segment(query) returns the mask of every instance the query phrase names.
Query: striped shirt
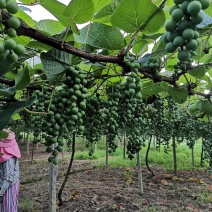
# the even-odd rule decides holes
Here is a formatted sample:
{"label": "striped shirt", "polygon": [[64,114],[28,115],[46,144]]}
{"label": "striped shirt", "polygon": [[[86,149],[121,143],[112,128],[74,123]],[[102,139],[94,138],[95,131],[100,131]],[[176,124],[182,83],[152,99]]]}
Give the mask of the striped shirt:
{"label": "striped shirt", "polygon": [[5,180],[6,181],[10,183],[10,186],[16,184],[14,183],[19,183],[19,163],[17,158],[13,157],[4,162],[0,163],[0,188],[1,188]]}

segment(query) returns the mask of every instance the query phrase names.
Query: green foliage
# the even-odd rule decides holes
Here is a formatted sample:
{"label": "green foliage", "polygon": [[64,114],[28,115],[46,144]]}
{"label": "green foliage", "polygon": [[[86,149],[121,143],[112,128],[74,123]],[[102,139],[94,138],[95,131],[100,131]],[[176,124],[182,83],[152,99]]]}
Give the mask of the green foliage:
{"label": "green foliage", "polygon": [[78,24],[82,24],[87,22],[92,18],[94,11],[94,4],[92,0],[71,0],[64,12],[64,15],[70,17],[74,22]]}
{"label": "green foliage", "polygon": [[75,37],[76,41],[86,46],[87,44],[96,48],[101,49],[115,50],[120,49],[124,46],[123,41],[123,37],[121,33],[117,28],[103,24],[99,23],[93,23],[86,26],[80,30],[80,35],[75,35]]}
{"label": "green foliage", "polygon": [[[145,33],[152,33],[157,32],[164,23],[165,19],[165,17],[163,11],[155,6],[152,2],[151,0],[143,0],[142,2],[138,0],[122,0],[118,5],[111,18],[111,21],[112,25],[118,27],[126,32],[132,33],[140,30],[144,32]],[[143,8],[147,8],[144,11]]]}
{"label": "green foliage", "polygon": [[[54,164],[58,164],[57,155],[63,150],[64,138],[70,144],[76,136],[84,136],[85,144],[89,150],[88,157],[92,158],[94,154],[94,144],[99,142],[106,134],[110,154],[114,155],[117,147],[116,140],[117,135],[126,133],[128,141],[127,146],[127,153],[130,160],[145,144],[145,140],[151,135],[157,135],[157,147],[163,145],[166,153],[170,149],[169,139],[174,136],[180,141],[187,140],[187,145],[193,149],[196,140],[203,137],[204,142],[205,154],[211,165],[212,158],[210,149],[211,127],[211,49],[212,44],[211,35],[211,6],[209,0],[186,1],[180,0],[169,1],[133,0],[73,0],[66,5],[57,1],[47,0],[36,2],[53,15],[57,20],[42,20],[36,23],[14,0],[0,1],[1,15],[0,30],[1,34],[0,43],[0,125],[2,129],[8,124],[14,125],[14,120],[21,123],[28,131],[32,131],[34,138],[33,143],[41,142],[41,134],[50,156],[48,160]],[[33,5],[36,1],[30,0],[21,0],[24,4]],[[204,134],[198,130],[207,127]],[[20,111],[24,107],[30,107],[25,111]],[[37,96],[36,101],[32,104],[34,100],[33,95]],[[80,24],[87,24],[83,28]]]}

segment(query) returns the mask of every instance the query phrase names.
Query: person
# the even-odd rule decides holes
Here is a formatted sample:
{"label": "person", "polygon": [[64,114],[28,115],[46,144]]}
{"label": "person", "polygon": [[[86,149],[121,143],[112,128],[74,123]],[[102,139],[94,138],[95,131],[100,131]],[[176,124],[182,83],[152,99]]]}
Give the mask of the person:
{"label": "person", "polygon": [[21,156],[20,150],[17,143],[15,138],[15,134],[10,130],[6,129],[8,130],[3,130],[8,133],[8,135],[6,139],[0,138],[0,212],[17,212],[18,210],[18,206],[19,184],[19,164],[18,160]]}

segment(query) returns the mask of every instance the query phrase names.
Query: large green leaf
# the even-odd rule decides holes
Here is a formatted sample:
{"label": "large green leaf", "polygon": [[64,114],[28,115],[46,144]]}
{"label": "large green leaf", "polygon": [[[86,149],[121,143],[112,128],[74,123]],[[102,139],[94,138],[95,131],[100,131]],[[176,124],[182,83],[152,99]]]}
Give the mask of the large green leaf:
{"label": "large green leaf", "polygon": [[208,100],[206,99],[202,100],[201,100],[196,103],[196,105],[197,109],[198,109],[206,114],[206,115],[211,116],[212,116],[212,106]]}
{"label": "large green leaf", "polygon": [[64,12],[64,15],[69,17],[70,18],[76,23],[78,24],[82,24],[88,22],[92,17],[94,13],[94,5],[92,0],[71,0]]}
{"label": "large green leaf", "polygon": [[164,12],[155,5],[153,4],[151,0],[122,0],[118,5],[116,9],[111,17],[111,21],[112,25],[118,27],[126,32],[132,33],[138,30],[139,30],[145,33],[153,33],[158,31],[163,25],[165,21],[165,16]]}
{"label": "large green leaf", "polygon": [[211,68],[208,72],[209,75],[212,79],[212,70]]}
{"label": "large green leaf", "polygon": [[31,41],[27,44],[27,47],[30,47],[35,49],[36,48],[40,49],[41,50],[47,50],[47,51],[51,49],[52,49],[52,47],[43,43],[42,43],[38,41],[33,40]]}
{"label": "large green leaf", "polygon": [[115,27],[106,25],[101,23],[100,23],[95,22],[90,25],[88,25],[82,29],[80,31],[80,35],[76,35],[75,33],[75,38],[77,42],[84,44],[88,44],[94,47],[102,49],[114,50],[118,50],[122,48],[123,48],[124,44],[123,36],[119,30]]}
{"label": "large green leaf", "polygon": [[29,37],[23,36],[17,36],[13,38],[16,42],[16,43],[21,44],[25,46],[29,43],[31,39]]}
{"label": "large green leaf", "polygon": [[49,34],[49,35],[53,35],[61,33],[65,28],[65,26],[61,24],[61,22],[54,20],[42,20],[40,21],[36,24],[36,28]]}
{"label": "large green leaf", "polygon": [[149,43],[148,41],[143,39],[140,37],[138,39],[137,37],[135,44],[134,43],[133,48],[132,50],[134,54],[135,52],[135,54],[140,56],[144,54],[144,53],[148,51],[148,43]]}
{"label": "large green leaf", "polygon": [[186,88],[177,88],[169,86],[168,88],[168,92],[175,102],[179,103],[180,104],[184,104],[182,103],[186,102],[188,96],[188,92]]}
{"label": "large green leaf", "polygon": [[98,11],[105,6],[111,3],[112,2],[114,1],[112,0],[93,0],[94,6],[94,12],[97,12]]}
{"label": "large green leaf", "polygon": [[70,54],[56,49],[49,50],[51,51],[41,53],[41,60],[43,65],[44,71],[45,75],[46,73],[47,78],[51,80],[53,77],[54,79],[54,75],[59,74],[65,71],[71,64],[75,64],[78,60],[79,63],[79,58]]}
{"label": "large green leaf", "polygon": [[97,19],[99,19],[104,17],[109,16],[113,14],[113,9],[111,4],[109,4],[105,6],[95,14],[94,18]]}
{"label": "large green leaf", "polygon": [[198,68],[197,68],[187,72],[189,73],[189,74],[194,77],[198,79],[201,79],[205,76],[206,70],[207,72],[206,68],[202,67]]}
{"label": "large green leaf", "polygon": [[22,71],[18,74],[16,75],[15,80],[15,84],[16,90],[23,90],[30,82],[29,70],[27,66],[25,66]]}
{"label": "large green leaf", "polygon": [[20,8],[16,14],[14,14],[14,16],[22,19],[22,21],[23,19],[25,23],[31,27],[33,27],[34,26],[36,22],[27,14],[22,10]]}
{"label": "large green leaf", "polygon": [[30,5],[37,2],[37,0],[18,0],[21,2],[25,4],[29,4]]}
{"label": "large green leaf", "polygon": [[143,98],[147,98],[158,93],[165,91],[165,89],[167,85],[167,83],[163,82],[155,83],[151,81],[147,81],[147,82],[142,83],[142,89],[141,91]]}
{"label": "large green leaf", "polygon": [[18,101],[7,104],[0,110],[0,130],[2,130],[6,127],[12,116],[16,111],[24,107],[28,107],[35,101],[36,97],[33,97],[27,101]]}
{"label": "large green leaf", "polygon": [[63,11],[66,9],[66,5],[63,4],[55,0],[54,1],[52,0],[40,0],[39,2],[42,7],[43,7],[59,20],[66,28],[70,23],[70,18],[65,16],[62,12]]}

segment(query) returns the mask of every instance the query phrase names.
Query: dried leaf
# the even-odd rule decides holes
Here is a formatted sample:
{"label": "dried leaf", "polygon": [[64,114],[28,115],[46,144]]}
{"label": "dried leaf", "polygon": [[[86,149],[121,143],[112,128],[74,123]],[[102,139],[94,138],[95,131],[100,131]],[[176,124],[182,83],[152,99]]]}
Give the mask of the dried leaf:
{"label": "dried leaf", "polygon": [[148,200],[144,199],[140,199],[139,201],[139,205],[148,205],[149,204]]}
{"label": "dried leaf", "polygon": [[87,170],[89,171],[85,171],[87,172],[85,173],[89,175],[93,173],[92,172],[91,170]]}
{"label": "dried leaf", "polygon": [[171,177],[171,174],[166,173],[162,175],[164,176],[163,177],[167,179],[171,179],[172,175]]}
{"label": "dried leaf", "polygon": [[173,179],[171,180],[177,181],[178,179],[179,178],[175,176],[171,178]]}
{"label": "dried leaf", "polygon": [[70,196],[70,200],[74,200],[79,196],[80,192],[78,191],[73,191],[71,195]]}
{"label": "dried leaf", "polygon": [[161,180],[161,182],[162,184],[167,186],[168,185],[170,184],[165,180]]}
{"label": "dried leaf", "polygon": [[202,180],[200,180],[199,182],[200,184],[204,184],[206,183]]}
{"label": "dried leaf", "polygon": [[212,185],[209,185],[209,190],[212,190]]}
{"label": "dried leaf", "polygon": [[188,191],[190,190],[186,187],[182,187],[184,188],[180,188],[180,191]]}
{"label": "dried leaf", "polygon": [[194,178],[190,177],[188,180],[189,181],[194,182],[198,181]]}
{"label": "dried leaf", "polygon": [[152,178],[152,182],[156,184],[160,183],[160,180],[161,176],[155,176]]}

